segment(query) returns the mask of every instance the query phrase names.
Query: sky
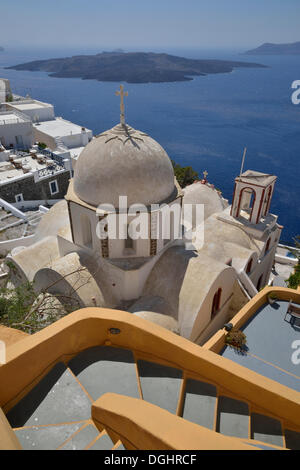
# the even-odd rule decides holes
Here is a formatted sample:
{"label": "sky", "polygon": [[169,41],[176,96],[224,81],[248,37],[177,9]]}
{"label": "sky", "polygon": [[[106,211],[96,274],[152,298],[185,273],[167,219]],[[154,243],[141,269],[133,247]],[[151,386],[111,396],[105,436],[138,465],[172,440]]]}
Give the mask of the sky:
{"label": "sky", "polygon": [[120,48],[132,50],[171,48],[185,48],[210,49],[223,48],[242,49],[256,47],[265,42],[275,42],[280,43],[300,41],[300,0],[84,0],[0,0],[0,45],[7,47],[11,46],[61,48],[98,48],[102,50],[106,48]]}

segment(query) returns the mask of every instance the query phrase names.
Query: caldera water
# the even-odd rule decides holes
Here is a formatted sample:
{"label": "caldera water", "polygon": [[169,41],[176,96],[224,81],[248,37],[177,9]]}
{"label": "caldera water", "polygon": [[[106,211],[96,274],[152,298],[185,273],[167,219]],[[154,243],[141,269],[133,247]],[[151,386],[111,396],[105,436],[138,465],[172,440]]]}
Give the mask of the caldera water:
{"label": "caldera water", "polygon": [[[191,81],[170,83],[124,84],[130,95],[126,99],[126,121],[132,126],[149,134],[161,144],[173,160],[184,166],[190,165],[202,176],[203,171],[208,170],[208,180],[223,192],[223,196],[231,201],[234,185],[234,178],[239,175],[243,150],[247,146],[247,152],[244,169],[256,170],[278,176],[270,212],[279,215],[278,222],[284,226],[282,242],[293,244],[293,238],[300,233],[299,175],[300,163],[300,106],[292,103],[292,83],[300,78],[300,56],[247,56],[234,51],[207,51],[194,49],[190,50],[164,50],[164,52],[190,58],[206,58],[263,63],[269,68],[236,69],[231,73],[196,77]],[[53,104],[57,115],[93,130],[96,135],[119,123],[119,98],[114,94],[120,83],[48,77],[48,73],[8,70],[4,67],[34,60],[101,52],[101,50],[51,50],[6,48],[5,52],[0,52],[0,77],[9,79],[14,93],[24,96],[28,94],[33,98]]]}

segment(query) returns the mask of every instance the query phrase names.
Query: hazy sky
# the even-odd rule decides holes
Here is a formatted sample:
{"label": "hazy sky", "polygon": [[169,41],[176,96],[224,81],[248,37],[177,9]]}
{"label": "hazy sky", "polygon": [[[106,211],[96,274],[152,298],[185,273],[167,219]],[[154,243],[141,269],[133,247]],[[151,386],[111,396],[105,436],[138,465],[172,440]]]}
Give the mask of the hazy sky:
{"label": "hazy sky", "polygon": [[300,0],[84,0],[0,0],[0,45],[8,46],[24,46],[75,47],[124,47],[140,49],[145,48],[173,47],[214,48],[220,47],[241,48],[257,46],[264,42],[287,42],[300,41]]}

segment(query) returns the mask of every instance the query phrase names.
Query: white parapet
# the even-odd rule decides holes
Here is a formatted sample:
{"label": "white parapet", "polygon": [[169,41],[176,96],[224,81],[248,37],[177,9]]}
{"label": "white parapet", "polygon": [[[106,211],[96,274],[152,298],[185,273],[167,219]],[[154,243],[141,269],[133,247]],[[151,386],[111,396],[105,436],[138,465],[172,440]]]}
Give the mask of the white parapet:
{"label": "white parapet", "polygon": [[240,270],[238,273],[238,277],[245,290],[246,290],[250,297],[254,297],[258,292],[256,288],[249,277],[244,270]]}
{"label": "white parapet", "polygon": [[15,207],[11,204],[4,200],[0,198],[0,206],[2,206],[5,210],[9,211],[14,215],[19,218],[23,219],[23,220],[27,219],[27,215]]}
{"label": "white parapet", "polygon": [[297,258],[293,258],[277,254],[275,254],[275,260],[277,263],[284,264],[292,266],[296,266],[298,263],[298,262]]}

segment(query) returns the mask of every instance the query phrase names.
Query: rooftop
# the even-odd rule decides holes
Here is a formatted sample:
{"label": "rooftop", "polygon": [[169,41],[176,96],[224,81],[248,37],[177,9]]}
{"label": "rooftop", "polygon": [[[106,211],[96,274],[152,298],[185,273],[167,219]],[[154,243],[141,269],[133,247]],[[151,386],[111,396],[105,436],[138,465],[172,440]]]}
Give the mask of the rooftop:
{"label": "rooftop", "polygon": [[234,349],[227,346],[221,351],[221,355],[243,366],[291,388],[300,392],[300,382],[299,365],[294,364],[292,360],[292,354],[296,351],[292,347],[293,342],[297,340],[300,341],[300,319],[296,320],[293,326],[289,315],[285,318],[288,305],[288,301],[278,300],[273,305],[265,304],[259,308],[254,316],[241,328],[247,338],[247,346],[248,350],[243,353],[239,353]]}
{"label": "rooftop", "polygon": [[42,108],[50,108],[54,107],[50,104],[46,103],[36,100],[26,100],[22,101],[15,101],[7,103],[9,105],[22,112],[23,111]]}
{"label": "rooftop", "polygon": [[247,170],[239,177],[235,179],[237,179],[247,183],[252,183],[263,186],[267,186],[277,179],[278,178],[274,175],[267,174],[256,171],[251,170]]}
{"label": "rooftop", "polygon": [[0,125],[10,124],[26,122],[30,121],[27,117],[12,111],[10,112],[0,112]]}
{"label": "rooftop", "polygon": [[37,153],[34,157],[30,154],[26,152],[20,152],[20,151],[9,154],[13,159],[13,161],[0,161],[0,184],[6,184],[17,178],[24,177],[28,176],[34,172],[40,171],[40,177],[45,176],[64,170],[63,163],[59,164],[57,161],[53,160],[49,157],[42,153]]}
{"label": "rooftop", "polygon": [[[47,134],[55,138],[55,137],[64,136],[72,134],[80,134],[84,131],[82,127],[73,123],[62,118],[58,117],[53,120],[33,124],[38,130]],[[86,130],[87,132],[91,132],[87,129]]]}

